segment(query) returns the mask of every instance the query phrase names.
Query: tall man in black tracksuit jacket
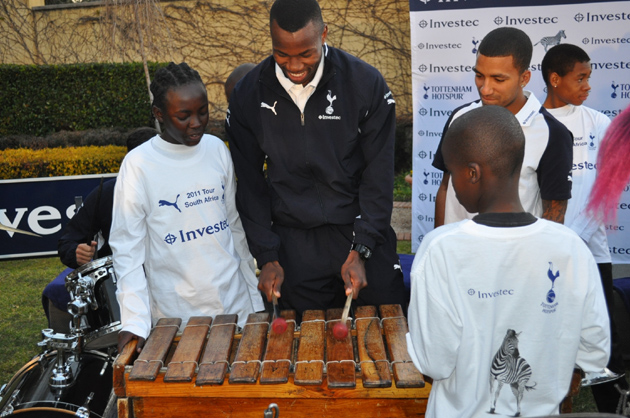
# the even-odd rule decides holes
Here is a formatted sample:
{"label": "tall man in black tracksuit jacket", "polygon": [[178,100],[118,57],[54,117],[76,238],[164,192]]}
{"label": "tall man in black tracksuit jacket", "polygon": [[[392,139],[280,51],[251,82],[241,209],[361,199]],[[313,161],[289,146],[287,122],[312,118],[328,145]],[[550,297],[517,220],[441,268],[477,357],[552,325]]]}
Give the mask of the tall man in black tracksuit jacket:
{"label": "tall man in black tracksuit jacket", "polygon": [[237,204],[251,251],[261,269],[259,287],[270,301],[274,291],[283,308],[296,310],[299,314],[308,309],[324,309],[343,306],[346,294],[352,292],[357,304],[405,304],[405,292],[396,249],[396,237],[390,226],[392,208],[395,101],[381,74],[374,68],[347,53],[325,45],[327,30],[316,0],[276,0],[271,10],[270,20],[273,54],[255,67],[236,86],[232,94],[225,124],[238,181]]}

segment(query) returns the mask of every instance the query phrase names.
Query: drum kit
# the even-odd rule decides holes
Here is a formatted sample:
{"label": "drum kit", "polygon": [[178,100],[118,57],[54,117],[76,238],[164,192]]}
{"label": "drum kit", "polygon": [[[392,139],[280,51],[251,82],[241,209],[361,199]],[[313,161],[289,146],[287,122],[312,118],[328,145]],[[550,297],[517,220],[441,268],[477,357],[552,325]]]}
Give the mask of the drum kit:
{"label": "drum kit", "polygon": [[39,418],[44,417],[59,418],[73,416],[84,418],[93,417],[113,417],[117,416],[116,397],[112,390],[113,363],[116,352],[117,335],[121,327],[119,307],[115,297],[116,279],[111,257],[104,257],[79,267],[66,277],[66,287],[72,300],[68,303],[68,312],[73,316],[69,334],[58,333],[51,329],[42,330],[43,339],[38,345],[42,348],[42,352],[21,368],[0,390],[0,417],[15,416],[22,418]]}
{"label": "drum kit", "polygon": [[[76,269],[65,278],[65,286],[71,297],[66,309],[72,316],[69,334],[56,332],[52,329],[42,329],[43,340],[37,344],[43,351],[27,363],[5,384],[0,387],[0,417],[39,418],[66,418],[70,416],[82,418],[114,418],[118,416],[117,399],[113,389],[113,371],[117,353],[117,339],[121,326],[120,309],[115,295],[117,278],[113,267],[112,256],[94,260]],[[264,412],[264,417],[277,418],[279,414],[279,407],[272,402]],[[37,234],[0,224],[0,230],[40,237]]]}

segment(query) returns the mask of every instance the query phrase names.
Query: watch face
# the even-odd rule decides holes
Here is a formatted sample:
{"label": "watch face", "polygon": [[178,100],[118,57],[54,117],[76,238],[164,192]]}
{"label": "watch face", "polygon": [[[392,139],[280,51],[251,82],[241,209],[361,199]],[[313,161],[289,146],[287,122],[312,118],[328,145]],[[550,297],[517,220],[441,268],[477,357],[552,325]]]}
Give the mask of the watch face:
{"label": "watch face", "polygon": [[362,244],[356,244],[354,245],[353,245],[352,249],[357,251],[362,259],[366,260],[370,258],[372,254],[372,251],[366,246]]}

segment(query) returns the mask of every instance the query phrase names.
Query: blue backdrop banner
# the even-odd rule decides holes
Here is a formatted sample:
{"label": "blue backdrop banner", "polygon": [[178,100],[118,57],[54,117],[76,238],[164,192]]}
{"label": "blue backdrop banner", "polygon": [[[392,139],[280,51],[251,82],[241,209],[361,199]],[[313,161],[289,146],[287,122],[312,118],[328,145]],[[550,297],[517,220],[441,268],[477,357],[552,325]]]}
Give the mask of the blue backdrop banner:
{"label": "blue backdrop banner", "polygon": [[0,180],[0,223],[5,226],[37,234],[39,237],[6,230],[0,230],[0,259],[18,258],[42,256],[53,256],[57,254],[57,243],[63,228],[74,214],[75,210],[75,197],[80,196],[84,199],[91,190],[99,186],[101,178],[107,179],[114,178],[117,174],[94,175],[8,180]]}

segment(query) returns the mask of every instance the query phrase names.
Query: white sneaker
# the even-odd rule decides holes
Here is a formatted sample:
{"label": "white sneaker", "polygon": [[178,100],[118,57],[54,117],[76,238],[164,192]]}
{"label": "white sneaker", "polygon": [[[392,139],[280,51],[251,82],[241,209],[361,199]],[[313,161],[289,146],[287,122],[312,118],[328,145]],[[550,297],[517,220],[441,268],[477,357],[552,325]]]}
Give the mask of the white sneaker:
{"label": "white sneaker", "polygon": [[618,379],[624,376],[626,374],[617,374],[605,367],[604,370],[600,372],[586,372],[584,377],[581,382],[581,387],[586,387],[599,384],[604,383]]}

